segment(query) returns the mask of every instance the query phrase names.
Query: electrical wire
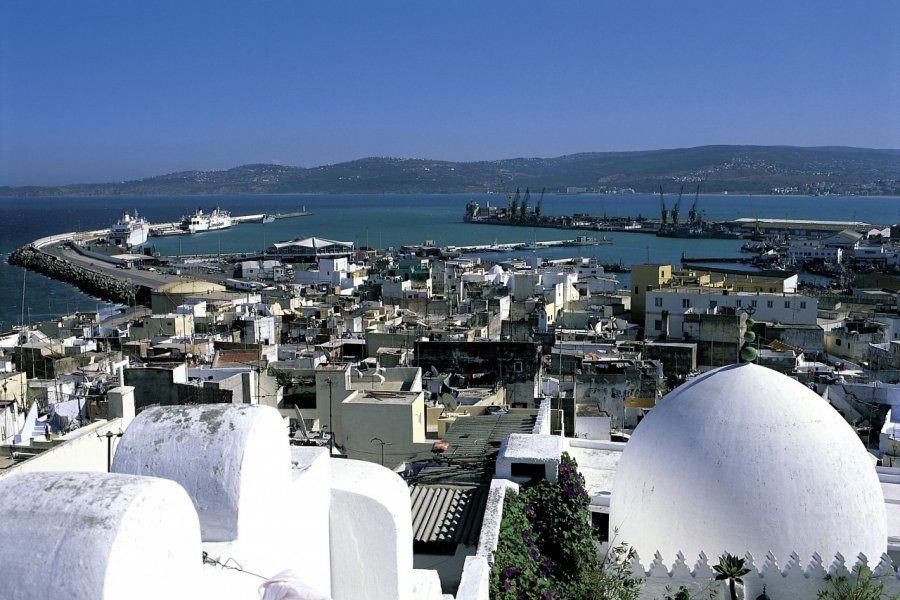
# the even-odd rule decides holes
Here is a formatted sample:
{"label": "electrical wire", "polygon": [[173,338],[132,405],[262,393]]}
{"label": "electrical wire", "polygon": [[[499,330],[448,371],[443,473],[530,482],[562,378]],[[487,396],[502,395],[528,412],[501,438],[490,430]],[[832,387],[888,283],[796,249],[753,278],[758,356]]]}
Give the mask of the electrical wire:
{"label": "electrical wire", "polygon": [[269,578],[244,569],[233,557],[230,557],[223,562],[218,559],[209,556],[208,552],[204,551],[202,553],[202,559],[204,564],[215,566],[219,566],[225,569],[233,570],[248,574],[263,580],[267,581]]}

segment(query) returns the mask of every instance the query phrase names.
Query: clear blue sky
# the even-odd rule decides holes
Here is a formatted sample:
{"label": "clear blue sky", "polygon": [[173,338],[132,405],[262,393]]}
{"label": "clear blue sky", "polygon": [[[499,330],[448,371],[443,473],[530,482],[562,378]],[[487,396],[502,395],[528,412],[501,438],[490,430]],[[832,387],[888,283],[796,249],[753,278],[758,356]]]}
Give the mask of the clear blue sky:
{"label": "clear blue sky", "polygon": [[710,1],[605,2],[529,1],[291,1],[267,2],[0,0],[0,185],[114,181],[190,169],[221,169],[257,161],[312,167],[371,155],[466,160],[559,155],[587,151],[656,149],[714,144],[842,145],[900,149],[900,4],[897,0],[748,2]]}

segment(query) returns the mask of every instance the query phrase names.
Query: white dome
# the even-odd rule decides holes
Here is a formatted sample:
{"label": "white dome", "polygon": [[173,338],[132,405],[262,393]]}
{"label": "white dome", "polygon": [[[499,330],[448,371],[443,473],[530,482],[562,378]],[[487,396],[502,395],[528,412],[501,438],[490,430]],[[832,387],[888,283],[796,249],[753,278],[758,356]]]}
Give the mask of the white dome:
{"label": "white dome", "polygon": [[491,267],[488,271],[489,274],[496,275],[500,275],[504,274],[504,270],[500,265],[496,264],[495,265]]}
{"label": "white dome", "polygon": [[622,454],[613,486],[610,509],[610,528],[618,528],[615,541],[629,544],[647,564],[658,550],[670,565],[680,550],[691,564],[703,551],[713,563],[725,551],[740,556],[751,552],[758,567],[770,551],[783,566],[795,551],[804,562],[816,551],[828,565],[838,551],[851,562],[861,552],[874,562],[887,550],[887,528],[883,493],[872,462],[854,431],[826,401],[798,382],[772,370],[749,363],[720,368],[688,382],[665,397],[638,426]]}

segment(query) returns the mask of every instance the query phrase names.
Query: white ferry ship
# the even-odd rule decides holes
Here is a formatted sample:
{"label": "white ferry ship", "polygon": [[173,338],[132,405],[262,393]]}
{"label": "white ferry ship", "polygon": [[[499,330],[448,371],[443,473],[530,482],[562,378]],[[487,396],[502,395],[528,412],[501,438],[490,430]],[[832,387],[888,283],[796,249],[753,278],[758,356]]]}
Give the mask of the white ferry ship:
{"label": "white ferry ship", "polygon": [[233,223],[230,212],[217,207],[211,213],[204,213],[202,209],[198,208],[193,214],[184,216],[180,228],[191,233],[229,228]]}
{"label": "white ferry ship", "polygon": [[129,248],[142,245],[146,242],[149,236],[149,224],[147,220],[138,216],[136,211],[132,216],[126,212],[111,228],[108,237],[108,242],[113,245]]}

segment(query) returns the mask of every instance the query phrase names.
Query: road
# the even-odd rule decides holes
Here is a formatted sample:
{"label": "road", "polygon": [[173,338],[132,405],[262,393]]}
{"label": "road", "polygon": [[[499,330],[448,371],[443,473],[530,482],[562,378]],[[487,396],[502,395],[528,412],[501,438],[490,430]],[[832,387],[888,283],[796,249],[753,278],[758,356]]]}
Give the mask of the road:
{"label": "road", "polygon": [[122,269],[94,258],[87,257],[80,254],[62,244],[54,244],[43,247],[41,251],[68,261],[74,265],[124,281],[130,282],[134,285],[146,287],[152,289],[166,284],[183,280],[183,277],[134,268],[130,269]]}

